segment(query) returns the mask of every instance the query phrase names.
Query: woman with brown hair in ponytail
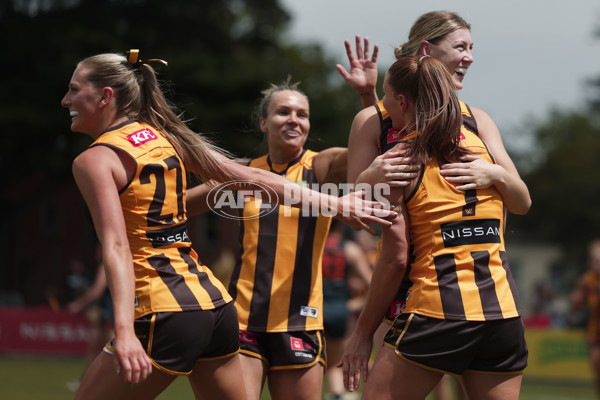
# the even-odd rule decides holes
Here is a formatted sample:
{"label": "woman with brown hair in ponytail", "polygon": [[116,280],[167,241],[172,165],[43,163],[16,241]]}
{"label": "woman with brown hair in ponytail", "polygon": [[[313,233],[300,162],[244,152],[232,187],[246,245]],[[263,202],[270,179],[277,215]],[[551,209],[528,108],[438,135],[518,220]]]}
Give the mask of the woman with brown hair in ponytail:
{"label": "woman with brown hair in ponytail", "polygon": [[[72,131],[85,133],[94,139],[92,145],[78,156],[73,163],[73,172],[77,185],[89,208],[102,249],[102,257],[114,306],[114,336],[87,371],[76,394],[75,399],[153,399],[179,375],[187,375],[196,398],[223,399],[246,399],[244,387],[238,384],[242,371],[239,359],[239,331],[236,309],[230,295],[208,268],[200,263],[188,237],[186,207],[187,170],[207,181],[229,182],[249,190],[256,183],[273,191],[282,201],[286,200],[286,190],[292,188],[304,205],[318,206],[325,204],[345,222],[360,230],[373,221],[388,226],[390,222],[375,216],[374,204],[352,194],[341,198],[313,192],[273,173],[239,165],[202,136],[189,129],[166,100],[149,63],[156,60],[141,61],[137,50],[131,50],[126,56],[118,54],[102,54],[86,58],[77,65],[61,104],[70,111]],[[388,209],[377,214],[386,217],[392,214]]]}
{"label": "woman with brown hair in ponytail", "polygon": [[[342,359],[345,384],[350,390],[358,388],[361,371],[367,383],[362,397],[366,399],[424,399],[445,374],[461,377],[468,396],[473,399],[518,399],[523,369],[527,366],[527,351],[515,284],[509,269],[504,246],[504,204],[498,190],[493,186],[465,191],[459,190],[439,173],[441,165],[458,162],[467,155],[476,155],[491,164],[493,160],[481,139],[463,127],[460,106],[450,74],[444,64],[430,56],[418,57],[399,57],[385,76],[383,105],[390,114],[394,130],[405,133],[401,142],[406,144],[408,155],[420,165],[419,177],[404,188],[393,189],[387,199],[399,210],[400,216],[391,229],[383,231],[381,253],[374,271],[366,303]],[[381,349],[369,375],[368,362],[372,347],[372,337],[406,275],[409,285],[405,307],[387,333]]]}

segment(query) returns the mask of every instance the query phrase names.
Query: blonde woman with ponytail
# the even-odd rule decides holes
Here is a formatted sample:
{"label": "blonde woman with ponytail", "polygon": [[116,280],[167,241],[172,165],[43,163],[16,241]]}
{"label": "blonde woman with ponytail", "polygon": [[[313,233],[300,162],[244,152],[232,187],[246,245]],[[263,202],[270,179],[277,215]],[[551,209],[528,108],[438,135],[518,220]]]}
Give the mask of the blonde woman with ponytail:
{"label": "blonde woman with ponytail", "polygon": [[[138,49],[125,54],[101,54],[84,59],[77,65],[61,103],[71,114],[71,130],[91,136],[95,141],[74,160],[73,169],[75,180],[90,211],[103,251],[102,257],[115,310],[115,334],[87,371],[76,394],[75,399],[151,399],[156,397],[178,376],[187,376],[196,398],[223,399],[246,399],[244,386],[234,384],[242,375],[239,358],[239,331],[236,309],[230,295],[208,268],[200,263],[187,234],[186,198],[187,170],[207,181],[226,182],[244,180],[251,189],[254,181],[267,186],[283,200],[291,184],[308,206],[326,203],[346,222],[360,230],[373,221],[387,226],[392,222],[372,215],[379,206],[353,195],[340,198],[314,193],[275,174],[239,165],[202,136],[189,129],[164,97],[150,63],[165,61],[140,59]],[[383,208],[378,214],[386,218],[393,213]]]}
{"label": "blonde woman with ponytail", "polygon": [[[400,215],[396,223],[382,234],[381,253],[373,274],[366,302],[342,358],[345,385],[351,390],[358,389],[361,372],[367,382],[362,399],[425,399],[445,374],[460,377],[470,399],[518,399],[523,371],[527,364],[527,351],[515,283],[508,266],[503,237],[504,203],[498,190],[493,186],[462,192],[441,176],[441,165],[458,162],[468,156],[477,156],[484,162],[493,164],[491,155],[481,139],[463,126],[459,100],[455,93],[451,75],[443,63],[429,56],[399,57],[385,76],[383,105],[390,115],[393,129],[405,133],[400,142],[405,144],[407,154],[419,167],[419,177],[404,188],[393,189],[387,200],[398,208]],[[404,311],[393,321],[370,372],[368,368],[373,336],[406,275],[409,283]]]}

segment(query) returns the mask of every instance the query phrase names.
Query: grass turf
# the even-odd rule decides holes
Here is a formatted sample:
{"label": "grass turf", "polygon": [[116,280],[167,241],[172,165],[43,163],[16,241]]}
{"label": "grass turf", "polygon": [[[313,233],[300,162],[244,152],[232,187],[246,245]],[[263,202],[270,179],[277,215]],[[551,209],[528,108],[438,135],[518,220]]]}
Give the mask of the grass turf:
{"label": "grass turf", "polygon": [[[36,356],[23,356],[1,355],[0,360],[0,398],[13,400],[62,400],[72,398],[73,394],[67,388],[66,383],[80,378],[84,365],[83,360],[79,358]],[[591,400],[596,399],[593,386],[589,384],[581,384],[577,385],[553,382],[535,382],[529,381],[525,378],[522,386],[520,400]],[[186,378],[179,378],[157,398],[162,400],[194,399]],[[267,390],[260,400],[271,400]]]}

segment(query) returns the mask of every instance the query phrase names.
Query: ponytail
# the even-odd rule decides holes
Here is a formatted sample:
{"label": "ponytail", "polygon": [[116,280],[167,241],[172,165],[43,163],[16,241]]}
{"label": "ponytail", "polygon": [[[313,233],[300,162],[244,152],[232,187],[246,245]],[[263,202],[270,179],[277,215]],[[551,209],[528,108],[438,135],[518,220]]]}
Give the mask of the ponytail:
{"label": "ponytail", "polygon": [[439,61],[429,56],[419,57],[401,57],[390,67],[387,77],[388,83],[394,93],[401,94],[415,103],[415,114],[416,136],[407,155],[419,162],[424,163],[434,157],[440,164],[459,162],[462,156],[471,152],[460,146],[460,131],[462,124],[462,118],[460,104],[449,73],[445,65]]}
{"label": "ponytail", "polygon": [[430,56],[420,57],[418,64],[418,94],[415,104],[417,137],[414,144],[415,154],[422,154],[437,159],[440,164],[455,162],[460,162],[460,157],[467,153],[466,149],[460,146],[460,131],[462,124],[462,117],[459,100],[453,85],[451,77],[445,65]]}
{"label": "ponytail", "polygon": [[155,60],[140,61],[137,50],[130,50],[127,58],[122,55],[109,53],[93,56],[85,59],[80,63],[90,67],[88,78],[97,87],[111,86],[116,92],[117,112],[125,115],[130,119],[145,123],[163,132],[181,156],[187,168],[199,174],[204,181],[215,180],[219,182],[225,182],[233,180],[234,176],[224,169],[221,161],[223,156],[229,157],[228,153],[213,144],[201,134],[192,131],[180,117],[177,108],[167,101],[156,77],[156,72],[148,63]]}

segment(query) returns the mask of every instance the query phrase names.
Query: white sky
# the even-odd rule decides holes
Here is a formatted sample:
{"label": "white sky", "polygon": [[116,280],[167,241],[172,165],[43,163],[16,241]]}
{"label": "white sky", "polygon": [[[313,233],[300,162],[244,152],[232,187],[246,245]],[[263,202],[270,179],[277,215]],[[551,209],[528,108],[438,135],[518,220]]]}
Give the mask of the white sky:
{"label": "white sky", "polygon": [[585,86],[586,80],[600,76],[600,38],[593,33],[600,30],[600,3],[596,0],[509,0],[497,1],[475,0],[422,0],[418,1],[386,0],[281,0],[281,4],[292,16],[290,35],[294,41],[320,42],[332,57],[348,67],[343,41],[348,38],[353,44],[355,34],[369,37],[371,43],[378,43],[380,47],[378,63],[381,69],[389,67],[393,61],[393,47],[405,42],[411,25],[423,13],[435,10],[455,11],[471,24],[475,61],[464,80],[464,88],[460,94],[462,100],[489,113],[499,126],[506,141],[511,135],[507,130],[523,125],[530,118],[543,119],[552,108],[575,110],[583,104],[587,93]]}

